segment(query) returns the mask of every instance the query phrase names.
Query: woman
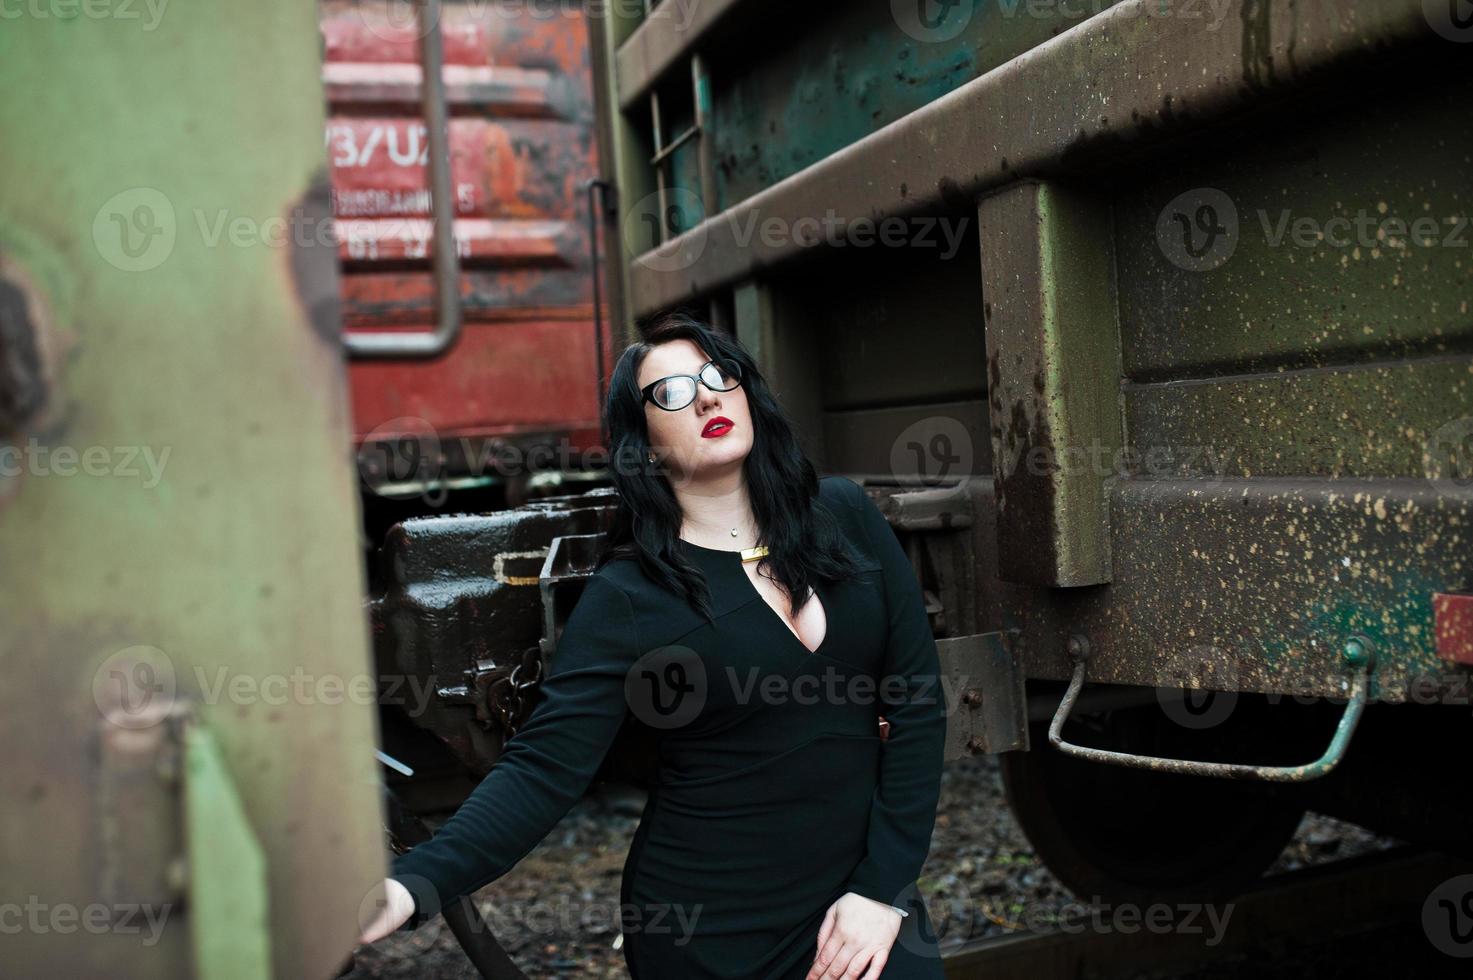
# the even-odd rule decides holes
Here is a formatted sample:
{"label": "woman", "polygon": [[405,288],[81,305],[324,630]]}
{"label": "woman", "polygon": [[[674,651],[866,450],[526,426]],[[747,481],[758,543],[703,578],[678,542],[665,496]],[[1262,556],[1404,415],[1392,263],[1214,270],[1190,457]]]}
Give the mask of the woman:
{"label": "woman", "polygon": [[680,312],[651,323],[646,341],[626,349],[612,374],[606,409],[619,503],[609,545],[567,622],[533,712],[483,781],[433,839],[394,859],[385,912],[361,936],[365,942],[419,923],[449,902],[500,877],[534,848],[584,792],[622,725],[641,726],[658,740],[658,772],[625,864],[621,892],[625,959],[635,980],[876,978],[939,980],[943,973],[916,880],[928,850],[939,792],[945,726],[936,649],[912,567],[883,516],[855,482],[838,476],[819,479],[756,365],[738,343]]}

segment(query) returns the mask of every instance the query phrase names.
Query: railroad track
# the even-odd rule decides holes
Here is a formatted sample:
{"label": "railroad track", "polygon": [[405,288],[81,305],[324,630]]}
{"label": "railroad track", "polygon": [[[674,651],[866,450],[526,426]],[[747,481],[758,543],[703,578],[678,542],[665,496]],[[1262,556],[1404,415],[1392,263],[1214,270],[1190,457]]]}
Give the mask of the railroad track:
{"label": "railroad track", "polygon": [[[1470,873],[1473,863],[1444,854],[1412,848],[1395,849],[1266,878],[1258,889],[1212,908],[1162,904],[1151,921],[1149,907],[1116,906],[1049,931],[1006,935],[967,943],[943,955],[947,980],[1056,980],[1107,980],[1124,977],[1167,977],[1232,961],[1268,947],[1290,950],[1411,923],[1420,928],[1423,905],[1434,890],[1454,876]],[[1467,963],[1445,957],[1447,968]]]}

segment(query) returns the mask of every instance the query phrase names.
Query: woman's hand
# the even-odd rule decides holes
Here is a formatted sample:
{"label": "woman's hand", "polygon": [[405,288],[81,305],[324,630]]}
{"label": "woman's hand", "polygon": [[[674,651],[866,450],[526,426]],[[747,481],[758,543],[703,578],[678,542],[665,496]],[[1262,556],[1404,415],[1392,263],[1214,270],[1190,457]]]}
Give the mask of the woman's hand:
{"label": "woman's hand", "polygon": [[897,909],[852,892],[847,892],[831,905],[821,927],[817,942],[819,950],[816,959],[805,980],[831,980],[860,977],[864,980],[875,980],[880,976],[899,931],[902,915]]}
{"label": "woman's hand", "polygon": [[396,930],[411,917],[415,908],[414,898],[403,884],[393,878],[386,878],[384,883],[386,898],[385,905],[374,919],[362,932],[358,941],[361,944],[373,943]]}

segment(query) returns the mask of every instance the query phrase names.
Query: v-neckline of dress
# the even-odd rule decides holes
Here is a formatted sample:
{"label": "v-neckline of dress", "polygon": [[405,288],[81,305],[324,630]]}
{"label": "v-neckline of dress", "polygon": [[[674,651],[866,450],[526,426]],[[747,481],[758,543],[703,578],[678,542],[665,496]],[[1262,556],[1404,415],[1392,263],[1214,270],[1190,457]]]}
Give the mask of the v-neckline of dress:
{"label": "v-neckline of dress", "polygon": [[802,650],[810,656],[816,656],[825,648],[834,632],[831,616],[831,605],[823,595],[823,587],[821,583],[813,586],[813,599],[819,601],[825,616],[825,632],[817,647],[810,648],[772,605],[767,600],[741,566],[741,550],[714,549],[695,544],[683,538],[676,539],[693,550],[716,556],[723,556],[722,560],[737,564],[735,570],[749,591],[749,599],[760,603],[766,612],[798,646]]}

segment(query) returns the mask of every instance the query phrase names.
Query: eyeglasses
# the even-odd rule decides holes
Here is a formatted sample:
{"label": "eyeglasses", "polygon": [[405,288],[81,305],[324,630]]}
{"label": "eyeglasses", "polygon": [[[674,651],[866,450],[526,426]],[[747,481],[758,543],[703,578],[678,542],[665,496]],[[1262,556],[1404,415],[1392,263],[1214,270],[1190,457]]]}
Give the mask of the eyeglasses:
{"label": "eyeglasses", "polygon": [[647,401],[666,411],[678,411],[691,404],[696,397],[698,382],[715,391],[730,391],[741,385],[741,368],[736,362],[728,359],[713,359],[702,366],[697,375],[676,375],[659,379],[642,388],[642,402]]}

